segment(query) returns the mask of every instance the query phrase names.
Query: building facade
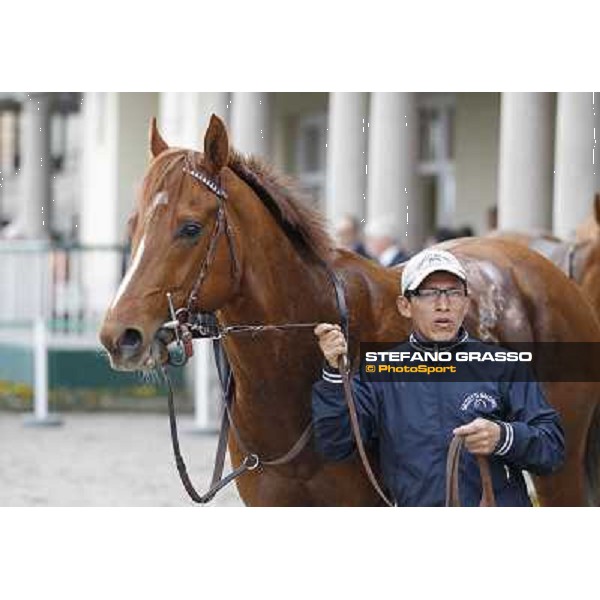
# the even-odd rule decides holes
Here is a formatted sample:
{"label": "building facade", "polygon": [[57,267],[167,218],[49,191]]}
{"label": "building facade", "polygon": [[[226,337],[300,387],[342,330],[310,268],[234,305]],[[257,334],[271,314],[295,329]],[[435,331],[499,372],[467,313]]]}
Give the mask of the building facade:
{"label": "building facade", "polygon": [[157,116],[161,132],[169,144],[201,149],[208,118],[214,112],[226,121],[235,149],[259,155],[280,170],[295,176],[332,223],[347,213],[366,221],[382,215],[396,222],[399,240],[413,251],[438,227],[470,226],[477,235],[493,227],[495,214],[500,228],[526,230],[541,229],[572,238],[575,227],[590,213],[594,192],[600,191],[600,174],[596,168],[596,132],[600,119],[593,93],[228,93],[164,93],[3,94],[0,100],[0,217],[13,226],[7,233],[19,237],[56,237],[88,243],[122,244],[126,220],[133,207],[140,179],[147,163],[147,132],[150,116]]}
{"label": "building facade", "polygon": [[[227,124],[231,142],[237,150],[258,155],[279,170],[295,177],[332,225],[348,213],[363,221],[381,217],[396,224],[398,240],[410,251],[418,249],[437,228],[468,226],[478,235],[494,227],[523,231],[546,230],[566,238],[573,237],[575,227],[591,213],[594,192],[600,191],[600,174],[596,168],[596,131],[600,131],[595,94],[589,93],[198,93],[169,93],[0,94],[0,219],[3,226],[0,237],[61,240],[86,246],[66,259],[59,253],[51,256],[53,288],[51,314],[65,322],[87,322],[95,346],[97,326],[123,275],[124,262],[118,247],[125,244],[126,221],[132,212],[149,157],[148,124],[156,115],[162,135],[169,145],[201,149],[210,114],[220,115]],[[204,428],[215,419],[218,382],[214,370],[209,369],[209,346],[198,345],[193,379],[197,398],[213,397],[213,403],[196,406],[197,426]],[[31,286],[26,285],[20,311],[30,315]]]}

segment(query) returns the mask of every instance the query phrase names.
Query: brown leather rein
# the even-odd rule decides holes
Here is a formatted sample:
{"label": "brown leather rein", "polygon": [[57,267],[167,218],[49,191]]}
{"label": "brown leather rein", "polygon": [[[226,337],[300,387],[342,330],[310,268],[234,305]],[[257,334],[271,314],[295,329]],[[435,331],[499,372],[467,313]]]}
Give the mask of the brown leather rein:
{"label": "brown leather rein", "polygon": [[[232,417],[232,404],[234,396],[234,380],[227,364],[228,373],[225,377],[220,370],[222,410],[221,424],[214,467],[209,490],[202,495],[196,490],[189,476],[180,448],[172,387],[166,368],[161,367],[168,391],[169,420],[172,443],[177,469],[183,485],[191,499],[196,503],[203,504],[210,502],[221,489],[245,473],[267,466],[280,466],[292,462],[303,450],[312,436],[312,423],[310,422],[289,450],[277,458],[266,460],[248,449],[241,437]],[[187,157],[183,171],[207,187],[218,197],[218,212],[207,252],[185,308],[174,309],[171,294],[167,294],[172,319],[164,324],[163,329],[171,329],[175,333],[177,353],[169,353],[169,364],[182,367],[193,354],[193,338],[214,339],[217,343],[225,336],[249,333],[253,335],[270,331],[298,329],[314,329],[318,323],[290,323],[275,325],[254,325],[208,326],[199,319],[198,302],[199,291],[214,258],[218,239],[225,232],[230,252],[234,282],[239,282],[239,267],[223,202],[228,197],[218,182],[194,168],[191,158]],[[386,506],[394,506],[381,487],[370,464],[360,431],[354,398],[350,381],[350,365],[345,354],[340,361],[340,370],[354,438],[363,467],[371,484]],[[454,437],[448,453],[446,488],[447,492],[446,505],[459,506],[458,482],[458,469],[461,440]],[[338,275],[327,265],[323,263],[334,286],[343,331],[348,341],[349,320],[343,285]],[[239,466],[223,477],[224,464],[230,429],[245,457]],[[495,506],[488,461],[478,457],[483,489],[481,506]]]}
{"label": "brown leather rein", "polygon": [[[446,507],[457,507],[461,506],[459,492],[459,467],[460,455],[464,442],[463,438],[459,436],[454,436],[449,446],[446,470]],[[496,502],[492,482],[490,470],[489,461],[485,456],[479,455],[475,455],[479,468],[482,487],[482,494],[479,507],[496,507]]]}

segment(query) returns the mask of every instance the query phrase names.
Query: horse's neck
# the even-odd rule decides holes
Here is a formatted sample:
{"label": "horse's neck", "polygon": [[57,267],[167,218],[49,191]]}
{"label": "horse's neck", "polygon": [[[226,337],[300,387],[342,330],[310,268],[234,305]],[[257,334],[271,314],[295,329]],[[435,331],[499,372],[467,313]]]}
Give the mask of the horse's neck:
{"label": "horse's neck", "polygon": [[298,257],[291,258],[274,255],[269,262],[252,260],[250,264],[245,264],[241,278],[240,293],[221,310],[223,324],[280,324],[286,322],[296,322],[300,319],[318,318],[318,312],[323,313],[325,308],[335,303],[334,292],[324,267],[305,263]]}
{"label": "horse's neck", "polygon": [[[224,344],[236,384],[235,421],[246,444],[268,455],[276,455],[286,451],[297,439],[310,420],[310,395],[306,385],[318,378],[322,360],[313,328],[309,328],[236,334],[225,337]],[[256,260],[245,263],[240,295],[217,312],[221,325],[247,324],[281,324],[315,322],[336,317],[336,305],[333,288],[327,281],[327,275],[323,270],[280,255],[271,257],[272,265],[267,269]]]}
{"label": "horse's neck", "polygon": [[[243,269],[239,294],[218,312],[219,321],[224,325],[272,325],[310,323],[328,320],[339,322],[339,317],[334,288],[324,267],[306,262],[286,241],[278,240],[282,243],[271,243],[262,250],[253,249],[253,254],[244,253]],[[317,356],[319,351],[312,327],[228,336],[225,347],[237,379],[244,386],[260,386],[281,385],[277,377],[273,377],[273,368],[284,368],[289,370],[295,357],[304,361],[311,352]],[[289,372],[287,380],[295,378],[296,372]]]}

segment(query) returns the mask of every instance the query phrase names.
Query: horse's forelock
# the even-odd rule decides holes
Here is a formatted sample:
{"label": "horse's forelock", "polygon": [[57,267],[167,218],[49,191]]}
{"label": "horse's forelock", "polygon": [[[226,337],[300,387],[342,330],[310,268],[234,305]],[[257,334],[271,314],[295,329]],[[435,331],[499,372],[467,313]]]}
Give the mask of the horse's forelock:
{"label": "horse's forelock", "polygon": [[169,149],[153,160],[143,180],[139,205],[140,208],[146,208],[157,193],[164,190],[165,183],[167,178],[174,168],[182,164],[185,159],[186,153],[180,149]]}

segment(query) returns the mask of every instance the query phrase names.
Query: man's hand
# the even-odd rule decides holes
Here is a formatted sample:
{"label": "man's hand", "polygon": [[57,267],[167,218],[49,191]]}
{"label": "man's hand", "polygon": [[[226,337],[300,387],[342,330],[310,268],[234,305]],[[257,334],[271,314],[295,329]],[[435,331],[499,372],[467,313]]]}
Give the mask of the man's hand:
{"label": "man's hand", "polygon": [[340,356],[347,353],[347,343],[339,325],[324,323],[320,323],[313,331],[318,338],[318,342],[321,350],[326,360],[332,367],[337,369],[339,366],[339,360]]}
{"label": "man's hand", "polygon": [[463,437],[466,448],[473,454],[478,455],[490,455],[494,450],[501,436],[501,430],[500,425],[492,421],[481,418],[477,418],[469,423],[453,430],[453,434]]}

